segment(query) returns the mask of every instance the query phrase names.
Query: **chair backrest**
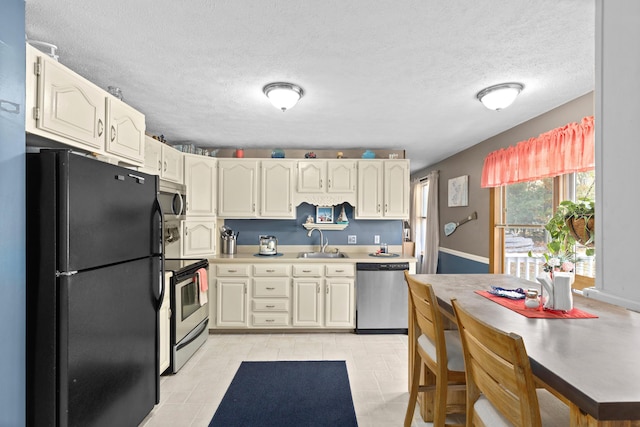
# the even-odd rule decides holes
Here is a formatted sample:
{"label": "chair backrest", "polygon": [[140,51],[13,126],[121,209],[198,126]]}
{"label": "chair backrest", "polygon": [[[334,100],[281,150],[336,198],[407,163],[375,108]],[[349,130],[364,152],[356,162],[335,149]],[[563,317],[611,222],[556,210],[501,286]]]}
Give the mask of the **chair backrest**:
{"label": "chair backrest", "polygon": [[502,416],[514,425],[537,427],[541,425],[540,413],[535,384],[530,364],[522,338],[517,334],[503,332],[483,322],[470,314],[454,299],[452,303],[458,324],[463,349],[467,379],[467,418],[471,417],[472,425],[484,425],[475,421],[478,415],[473,407],[482,394]]}
{"label": "chair backrest", "polygon": [[417,280],[412,277],[405,270],[405,278],[409,288],[409,294],[415,311],[414,322],[421,332],[416,334],[416,338],[423,334],[432,342],[436,350],[436,360],[432,361],[434,365],[442,366],[446,371],[447,363],[447,356],[443,322],[435,294],[430,284],[424,283]]}

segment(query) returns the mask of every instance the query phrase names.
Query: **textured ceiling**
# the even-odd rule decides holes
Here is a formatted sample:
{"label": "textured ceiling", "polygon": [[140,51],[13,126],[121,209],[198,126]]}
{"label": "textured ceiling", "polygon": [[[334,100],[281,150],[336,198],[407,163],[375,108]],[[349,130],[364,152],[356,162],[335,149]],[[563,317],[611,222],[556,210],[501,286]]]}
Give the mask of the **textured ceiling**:
{"label": "textured ceiling", "polygon": [[[344,149],[349,148],[406,149],[414,171],[431,164],[586,93],[594,90],[595,0],[320,0],[194,0],[187,2],[171,0],[26,0],[26,35],[29,40],[45,41],[59,46],[60,62],[102,87],[119,86],[126,102],[146,114],[147,132],[164,135],[170,143],[191,142],[204,147]],[[474,96],[486,86],[511,81],[523,82],[525,89],[510,108],[498,112],[485,109]],[[262,93],[262,86],[275,81],[289,81],[303,87],[306,93],[296,107],[284,113],[274,108]]]}

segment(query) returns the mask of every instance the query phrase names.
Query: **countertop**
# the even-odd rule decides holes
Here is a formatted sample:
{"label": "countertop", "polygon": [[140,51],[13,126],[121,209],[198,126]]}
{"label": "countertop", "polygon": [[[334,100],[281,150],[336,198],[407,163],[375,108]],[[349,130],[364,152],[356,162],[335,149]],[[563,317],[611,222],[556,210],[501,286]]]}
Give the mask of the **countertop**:
{"label": "countertop", "polygon": [[[382,263],[390,263],[405,262],[414,263],[417,261],[415,257],[407,255],[403,255],[401,246],[395,247],[389,247],[391,253],[399,256],[370,256],[370,254],[375,252],[376,247],[359,247],[357,251],[340,248],[340,252],[347,254],[349,258],[298,258],[299,252],[305,252],[318,251],[318,247],[292,246],[278,247],[278,256],[256,256],[258,250],[257,245],[253,247],[238,248],[238,253],[233,255],[220,254],[209,258],[209,262],[213,264],[218,263],[354,263],[359,262]],[[325,252],[334,252],[336,247],[331,247]]]}

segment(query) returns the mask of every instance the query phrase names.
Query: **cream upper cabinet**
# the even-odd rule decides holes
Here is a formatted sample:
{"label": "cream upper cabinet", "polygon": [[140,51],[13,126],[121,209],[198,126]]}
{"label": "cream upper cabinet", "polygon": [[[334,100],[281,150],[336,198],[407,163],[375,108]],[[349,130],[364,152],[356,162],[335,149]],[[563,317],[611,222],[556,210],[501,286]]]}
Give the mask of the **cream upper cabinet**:
{"label": "cream upper cabinet", "polygon": [[[33,120],[27,119],[27,131],[52,138],[48,133],[55,134],[53,138],[77,147],[101,151],[105,148],[106,114],[106,92],[46,55],[40,53],[34,48],[27,45],[28,60],[27,71],[35,74],[37,83],[32,89],[35,95],[35,99],[29,93],[27,96],[33,104]],[[46,133],[38,132],[38,130],[46,131]],[[64,137],[59,140],[56,136]],[[27,74],[27,80],[31,77]]]}
{"label": "cream upper cabinet", "polygon": [[144,115],[118,99],[110,96],[106,99],[107,105],[108,128],[106,146],[106,151],[131,160],[142,165],[144,161],[145,135],[145,119]]}
{"label": "cream upper cabinet", "polygon": [[144,138],[145,143],[144,160],[144,164],[141,170],[148,173],[158,175],[163,179],[181,184],[183,183],[183,153],[166,144],[159,141],[147,135]]}
{"label": "cream upper cabinet", "polygon": [[410,173],[408,160],[389,160],[384,162],[384,218],[409,219],[409,214]]}
{"label": "cream upper cabinet", "polygon": [[290,161],[278,159],[276,160],[265,160],[261,161],[260,176],[260,207],[259,216],[262,218],[296,218],[296,211],[293,201],[294,173],[295,173],[295,161]]}
{"label": "cream upper cabinet", "polygon": [[209,157],[189,154],[184,154],[184,174],[186,190],[186,215],[190,217],[195,216],[215,216],[217,211],[217,188],[216,184],[217,180],[217,159]]}
{"label": "cream upper cabinet", "polygon": [[131,165],[140,166],[144,165],[144,135],[146,126],[144,115],[56,61],[27,44],[26,106],[30,111],[26,118],[25,128],[27,132],[60,142],[70,146],[103,155],[107,155]]}
{"label": "cream upper cabinet", "polygon": [[355,217],[359,219],[375,218],[376,219],[382,217],[383,201],[383,163],[379,160],[358,161],[358,189],[357,202],[355,208]]}
{"label": "cream upper cabinet", "polygon": [[183,184],[183,153],[161,142],[162,148],[162,168],[160,176],[164,179]]}
{"label": "cream upper cabinet", "polygon": [[394,219],[405,219],[409,217],[409,160],[360,160],[358,164],[358,190],[355,219],[379,219],[383,218]]}
{"label": "cream upper cabinet", "polygon": [[356,199],[357,173],[357,162],[353,160],[304,160],[298,161],[296,187],[294,197],[294,204],[305,202],[317,205],[336,205],[345,202],[355,205]]}
{"label": "cream upper cabinet", "polygon": [[355,193],[357,184],[356,161],[343,160],[327,161],[327,192],[334,193]]}
{"label": "cream upper cabinet", "polygon": [[326,171],[327,165],[326,161],[320,160],[312,160],[310,161],[298,161],[297,184],[297,191],[301,193],[320,193],[326,191]]}
{"label": "cream upper cabinet", "polygon": [[218,216],[225,218],[255,218],[257,214],[258,168],[258,161],[253,159],[220,159],[218,162]]}
{"label": "cream upper cabinet", "polygon": [[204,257],[216,255],[216,220],[207,220],[189,219],[181,221],[182,228],[181,233],[182,238],[181,257]]}

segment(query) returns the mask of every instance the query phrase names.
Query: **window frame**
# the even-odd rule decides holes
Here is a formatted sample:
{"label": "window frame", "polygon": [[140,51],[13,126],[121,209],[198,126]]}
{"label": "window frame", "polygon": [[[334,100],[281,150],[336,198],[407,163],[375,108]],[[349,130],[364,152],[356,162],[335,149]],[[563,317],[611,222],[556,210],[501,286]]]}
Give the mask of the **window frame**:
{"label": "window frame", "polygon": [[[489,225],[490,224],[489,236],[491,236],[489,244],[489,273],[496,274],[506,274],[504,271],[506,261],[505,258],[505,229],[516,224],[506,224],[505,218],[506,192],[506,185],[504,186],[494,187],[490,188],[490,195],[489,199],[490,209]],[[575,195],[573,187],[571,183],[574,178],[572,173],[553,177],[553,193],[552,197],[554,210],[554,213],[561,200],[573,199]],[[581,289],[595,286],[595,278],[576,274],[573,289]]]}

